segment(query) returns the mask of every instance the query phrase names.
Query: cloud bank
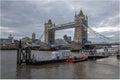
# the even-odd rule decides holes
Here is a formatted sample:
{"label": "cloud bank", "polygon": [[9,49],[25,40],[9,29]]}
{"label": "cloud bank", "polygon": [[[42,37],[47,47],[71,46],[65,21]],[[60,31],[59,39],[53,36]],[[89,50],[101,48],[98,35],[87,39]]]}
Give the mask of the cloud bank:
{"label": "cloud bank", "polygon": [[[81,8],[86,16],[87,15],[89,20],[88,22],[90,27],[101,34],[102,34],[113,39],[114,40],[119,40],[119,33],[120,31],[119,26],[120,28],[119,20],[120,16],[119,15],[119,0],[84,0],[86,1],[80,0],[11,0],[1,0],[1,7],[0,5],[1,12],[1,16],[0,14],[1,20],[1,24],[0,28],[1,32],[0,34],[1,38],[5,38],[10,34],[12,34],[15,38],[19,39],[26,36],[31,37],[32,32],[35,32],[38,38],[40,37],[44,30],[44,23],[48,21],[48,19],[52,19],[53,23],[57,24],[61,24],[74,21],[74,17],[76,11],[78,14]],[[67,30],[56,31],[56,38],[63,38],[63,35],[67,34],[68,35],[73,37],[74,35],[74,29],[65,29]],[[91,40],[96,37],[90,37],[95,35],[89,34],[89,36],[90,40]],[[44,40],[44,38],[41,39]]]}

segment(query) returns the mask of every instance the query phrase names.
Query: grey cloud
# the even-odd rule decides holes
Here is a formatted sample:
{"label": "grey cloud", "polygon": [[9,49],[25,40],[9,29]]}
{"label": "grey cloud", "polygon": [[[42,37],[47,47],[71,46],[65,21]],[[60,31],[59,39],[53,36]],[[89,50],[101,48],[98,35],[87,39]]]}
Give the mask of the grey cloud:
{"label": "grey cloud", "polygon": [[[14,1],[4,1],[2,0],[1,3],[1,26],[6,27],[8,27],[15,30],[16,31],[20,33],[14,33],[12,34],[16,37],[22,37],[27,36],[31,37],[31,33],[34,32],[36,32],[37,36],[38,39],[44,30],[44,24],[50,17],[54,23],[58,24],[70,22],[74,21],[74,16],[75,12],[79,13],[80,8],[82,8],[84,13],[88,15],[90,27],[100,27],[114,26],[119,25],[119,17],[114,18],[111,20],[109,19],[119,14],[119,0],[110,1],[108,0],[103,0],[99,1],[91,0],[84,1],[80,0],[53,0],[51,1],[47,0],[43,1],[39,0],[34,1],[32,0],[28,0],[18,1],[20,0]],[[57,32],[56,31],[56,36],[59,35],[63,36],[65,34],[71,35],[73,37],[74,32],[73,29],[71,30],[65,30]],[[3,34],[2,32],[2,36],[9,36],[7,35],[11,33],[4,32]],[[107,36],[111,35],[111,33],[109,32],[107,33],[101,33]],[[116,36],[120,35],[118,34],[114,35]],[[101,26],[100,24],[101,22]],[[62,34],[59,34],[60,33]]]}

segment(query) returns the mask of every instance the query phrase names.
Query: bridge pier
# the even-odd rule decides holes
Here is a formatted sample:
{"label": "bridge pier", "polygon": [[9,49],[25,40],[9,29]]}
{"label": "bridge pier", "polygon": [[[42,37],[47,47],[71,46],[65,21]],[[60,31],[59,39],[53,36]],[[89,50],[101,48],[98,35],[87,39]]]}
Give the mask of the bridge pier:
{"label": "bridge pier", "polygon": [[48,23],[45,23],[45,44],[46,42],[49,46],[50,45],[55,43],[55,30],[53,29],[49,30],[51,29],[47,29],[54,26],[52,23],[53,22],[49,19]]}
{"label": "bridge pier", "polygon": [[88,40],[87,28],[88,24],[88,17],[83,14],[82,10],[81,9],[78,15],[75,14],[75,26],[74,24],[75,29],[74,40],[75,42],[81,44],[85,44]]}

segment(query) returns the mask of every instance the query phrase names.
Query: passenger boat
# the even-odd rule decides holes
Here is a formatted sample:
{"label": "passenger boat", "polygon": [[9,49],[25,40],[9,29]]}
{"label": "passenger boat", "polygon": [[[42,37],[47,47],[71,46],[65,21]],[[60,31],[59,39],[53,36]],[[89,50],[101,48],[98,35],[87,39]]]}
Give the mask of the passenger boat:
{"label": "passenger boat", "polygon": [[27,64],[34,65],[39,65],[48,64],[57,63],[66,62],[66,61],[70,56],[71,52],[68,50],[59,50],[61,51],[56,51],[52,52],[51,57],[49,60],[40,60],[32,59],[31,62],[30,62]]}
{"label": "passenger boat", "polygon": [[88,59],[95,59],[106,58],[110,56],[108,55],[88,55]]}
{"label": "passenger boat", "polygon": [[88,56],[86,55],[80,58],[71,58],[66,60],[66,62],[71,63],[81,62],[87,60],[88,58]]}
{"label": "passenger boat", "polygon": [[109,51],[104,51],[104,49],[97,49],[95,52],[94,50],[89,52],[88,57],[88,59],[96,59],[105,58],[109,57],[108,52]]}

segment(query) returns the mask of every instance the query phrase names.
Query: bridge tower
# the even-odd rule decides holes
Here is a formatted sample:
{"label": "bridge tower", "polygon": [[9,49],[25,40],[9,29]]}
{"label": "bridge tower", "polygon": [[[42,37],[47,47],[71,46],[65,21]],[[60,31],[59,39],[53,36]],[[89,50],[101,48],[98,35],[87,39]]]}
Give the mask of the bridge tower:
{"label": "bridge tower", "polygon": [[85,44],[83,43],[87,42],[88,38],[87,29],[88,23],[88,19],[87,15],[85,16],[82,11],[81,9],[79,13],[80,14],[76,14],[75,12],[75,27],[74,40],[76,43]]}
{"label": "bridge tower", "polygon": [[54,29],[50,30],[47,28],[50,28],[54,26],[54,25],[51,20],[50,18],[46,24],[45,22],[45,43],[50,44],[48,45],[53,44],[54,44],[55,40],[55,30]]}

